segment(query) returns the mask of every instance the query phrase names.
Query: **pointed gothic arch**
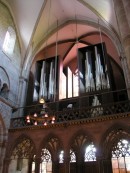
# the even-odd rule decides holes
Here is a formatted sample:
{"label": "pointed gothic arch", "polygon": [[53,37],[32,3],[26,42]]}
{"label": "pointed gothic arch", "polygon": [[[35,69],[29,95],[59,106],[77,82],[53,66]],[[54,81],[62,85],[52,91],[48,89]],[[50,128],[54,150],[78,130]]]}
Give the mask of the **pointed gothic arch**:
{"label": "pointed gothic arch", "polygon": [[111,153],[113,146],[115,146],[119,140],[124,138],[126,139],[130,139],[130,129],[124,125],[122,124],[115,124],[115,125],[109,128],[104,134],[101,140],[100,146],[102,149],[102,151],[103,157],[107,158],[111,158]]}

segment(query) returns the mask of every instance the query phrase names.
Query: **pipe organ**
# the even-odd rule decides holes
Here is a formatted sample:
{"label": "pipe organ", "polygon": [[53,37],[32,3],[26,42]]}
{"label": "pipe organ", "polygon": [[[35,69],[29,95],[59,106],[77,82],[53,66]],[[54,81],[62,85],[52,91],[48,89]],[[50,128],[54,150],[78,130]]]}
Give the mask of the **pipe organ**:
{"label": "pipe organ", "polygon": [[96,44],[98,45],[89,46],[81,48],[80,47],[78,51],[79,75],[79,92],[81,95],[85,93],[88,93],[97,92],[101,90],[106,90],[110,89],[110,75],[108,74],[108,70],[107,70],[110,64],[108,62],[107,55],[105,47],[105,44]]}
{"label": "pipe organ", "polygon": [[[106,104],[107,103],[118,100],[118,95],[108,91],[115,91],[117,86],[115,80],[117,72],[115,74],[112,69],[117,66],[114,66],[110,57],[109,58],[106,50],[105,43],[99,43],[99,44],[78,48],[77,56],[64,67],[63,61],[59,61],[61,64],[58,65],[58,58],[55,57],[44,60],[37,61],[36,66],[36,71],[34,84],[33,101],[39,101],[41,97],[48,101],[55,101],[55,98],[60,99],[73,98],[74,102],[74,105],[77,105],[81,107],[91,106],[102,105],[102,103]],[[68,100],[64,100],[64,103],[58,107],[67,107]],[[121,100],[125,97],[122,93]],[[121,72],[116,68],[118,71],[121,77]],[[72,99],[70,99],[70,103],[73,103]],[[125,82],[122,79],[121,83]]]}
{"label": "pipe organ", "polygon": [[[36,73],[40,74],[35,76],[37,76],[35,80],[38,81],[39,85],[39,89],[37,95],[38,93],[38,99],[43,98],[47,100],[53,101],[55,96],[56,91],[55,91],[57,84],[57,65],[55,65],[56,61],[55,62],[55,58],[51,58],[41,61],[39,61],[37,62],[39,67],[38,70],[40,71]],[[34,91],[36,92],[35,89]]]}
{"label": "pipe organ", "polygon": [[85,86],[86,92],[94,91],[95,90],[95,86],[94,79],[91,66],[91,59],[88,55],[88,52],[86,52],[85,63]]}
{"label": "pipe organ", "polygon": [[[106,71],[107,69],[107,67],[105,63],[103,64],[101,64],[101,56],[97,51],[97,46],[94,46],[95,54],[95,69],[96,79],[95,77],[96,83],[96,90],[107,89],[109,89],[110,88],[108,75]],[[104,69],[106,70],[103,70],[103,68],[104,66],[105,67]]]}

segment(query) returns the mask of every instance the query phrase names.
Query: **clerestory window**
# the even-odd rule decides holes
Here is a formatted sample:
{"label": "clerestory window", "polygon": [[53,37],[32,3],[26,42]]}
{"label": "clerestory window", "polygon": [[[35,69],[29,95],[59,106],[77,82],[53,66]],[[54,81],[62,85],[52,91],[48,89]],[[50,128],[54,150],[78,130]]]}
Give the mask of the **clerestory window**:
{"label": "clerestory window", "polygon": [[5,37],[3,45],[3,51],[9,55],[11,55],[13,53],[16,39],[16,34],[14,29],[10,26],[9,26],[7,31]]}

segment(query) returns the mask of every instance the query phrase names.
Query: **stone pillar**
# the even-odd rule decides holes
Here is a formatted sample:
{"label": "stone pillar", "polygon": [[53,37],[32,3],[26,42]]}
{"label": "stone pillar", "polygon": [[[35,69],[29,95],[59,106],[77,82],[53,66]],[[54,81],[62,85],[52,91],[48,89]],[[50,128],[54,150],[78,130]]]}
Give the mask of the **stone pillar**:
{"label": "stone pillar", "polygon": [[54,159],[52,161],[52,172],[55,173],[60,173],[59,168],[59,154],[58,156],[57,152],[55,152],[53,157]]}
{"label": "stone pillar", "polygon": [[31,157],[28,161],[28,173],[32,173],[32,167],[33,159]]}
{"label": "stone pillar", "polygon": [[84,169],[84,156],[83,158],[84,154],[84,153],[77,152],[78,154],[76,157],[76,161],[77,167],[76,165],[77,173],[79,173],[85,172]]}
{"label": "stone pillar", "polygon": [[70,154],[69,150],[66,149],[64,155],[64,168],[65,172],[64,170],[65,173],[70,173]]}
{"label": "stone pillar", "polygon": [[100,173],[112,173],[113,172],[112,169],[111,157],[110,159],[106,159],[101,161],[100,168]]}
{"label": "stone pillar", "polygon": [[121,61],[122,67],[124,74],[126,84],[127,92],[129,100],[130,100],[130,71],[129,70],[127,61],[125,56],[122,52],[121,57]]}
{"label": "stone pillar", "polygon": [[128,15],[126,15],[129,26],[130,28],[130,0],[122,0],[123,2],[124,7],[125,11],[125,13]]}
{"label": "stone pillar", "polygon": [[40,166],[41,158],[36,157],[35,160],[35,173],[39,173],[40,171]]}
{"label": "stone pillar", "polygon": [[10,159],[5,159],[3,163],[3,169],[2,173],[8,173],[9,166],[10,162]]}
{"label": "stone pillar", "polygon": [[55,173],[60,173],[59,170],[59,160],[56,160],[52,162],[52,172]]}
{"label": "stone pillar", "polygon": [[[128,22],[126,13],[124,7],[122,0],[113,0],[115,9],[115,11],[117,19],[119,30],[120,34],[119,32],[121,38],[122,44],[124,48],[125,54],[126,56],[129,69],[130,69],[130,28]],[[127,1],[128,0],[125,0],[124,3]]]}
{"label": "stone pillar", "polygon": [[[20,77],[19,82],[19,91],[18,102],[20,107],[23,107],[25,104],[27,89],[27,79],[23,78],[25,77]],[[23,109],[22,108],[18,110],[18,116],[23,116]]]}

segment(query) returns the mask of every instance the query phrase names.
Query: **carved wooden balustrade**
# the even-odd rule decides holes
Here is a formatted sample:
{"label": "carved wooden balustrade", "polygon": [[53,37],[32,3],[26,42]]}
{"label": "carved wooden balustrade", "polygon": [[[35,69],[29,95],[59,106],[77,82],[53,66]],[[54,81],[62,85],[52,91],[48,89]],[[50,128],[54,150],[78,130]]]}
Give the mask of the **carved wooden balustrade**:
{"label": "carved wooden balustrade", "polygon": [[[95,106],[86,107],[78,108],[67,108],[60,111],[51,111],[51,115],[54,115],[56,120],[54,124],[51,124],[50,121],[46,127],[50,127],[62,125],[66,125],[79,123],[86,122],[93,122],[106,120],[111,119],[115,119],[121,117],[125,117],[129,116],[130,112],[130,101],[126,100],[128,101],[119,102],[108,104],[101,105]],[[12,118],[11,121],[10,129],[22,128],[29,127],[34,127],[34,120],[33,120],[29,123],[27,123],[25,115],[24,117]],[[40,122],[36,125],[38,126],[42,126],[44,125]]]}

